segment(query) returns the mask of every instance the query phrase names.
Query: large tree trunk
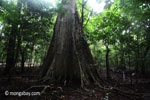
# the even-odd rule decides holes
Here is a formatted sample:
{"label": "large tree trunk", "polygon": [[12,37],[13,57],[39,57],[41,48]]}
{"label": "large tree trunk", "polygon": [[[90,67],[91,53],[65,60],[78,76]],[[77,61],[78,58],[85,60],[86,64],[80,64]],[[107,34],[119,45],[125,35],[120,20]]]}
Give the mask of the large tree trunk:
{"label": "large tree trunk", "polygon": [[84,37],[82,30],[81,24],[79,19],[78,12],[76,6],[76,0],[70,0],[70,1],[64,4],[63,11],[65,11],[65,13],[61,12],[58,13],[58,15],[54,29],[53,37],[48,51],[47,56],[43,64],[43,69],[41,72],[41,77],[43,81],[50,81],[56,83],[72,84],[74,83],[82,86],[90,84],[92,82],[97,82],[98,80],[98,75],[94,67],[93,68],[94,62],[94,61],[87,43]]}

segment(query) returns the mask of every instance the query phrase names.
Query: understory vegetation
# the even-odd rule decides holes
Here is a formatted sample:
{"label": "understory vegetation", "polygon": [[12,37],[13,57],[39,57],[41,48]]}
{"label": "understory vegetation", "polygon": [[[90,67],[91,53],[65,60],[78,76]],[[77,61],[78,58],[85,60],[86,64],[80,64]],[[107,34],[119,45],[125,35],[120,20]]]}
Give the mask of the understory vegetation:
{"label": "understory vegetation", "polygon": [[[13,88],[17,85],[20,91],[28,90],[32,91],[36,90],[43,93],[45,97],[45,100],[100,100],[150,100],[150,95],[149,91],[150,83],[150,28],[150,0],[96,0],[97,3],[106,2],[102,12],[97,12],[88,4],[88,0],[56,0],[55,5],[45,0],[0,0],[0,79],[0,84],[3,88],[0,88],[0,96],[3,95],[6,89],[13,91]],[[83,90],[74,89],[73,83],[77,83]],[[12,99],[9,97],[5,99],[7,100],[21,100],[16,97]],[[39,100],[43,100],[42,96],[34,99]],[[23,87],[19,86],[20,84],[24,84]],[[79,97],[83,94],[83,98]],[[14,90],[18,90],[16,87]],[[29,100],[34,98],[28,98]],[[20,99],[24,100],[24,98]]]}

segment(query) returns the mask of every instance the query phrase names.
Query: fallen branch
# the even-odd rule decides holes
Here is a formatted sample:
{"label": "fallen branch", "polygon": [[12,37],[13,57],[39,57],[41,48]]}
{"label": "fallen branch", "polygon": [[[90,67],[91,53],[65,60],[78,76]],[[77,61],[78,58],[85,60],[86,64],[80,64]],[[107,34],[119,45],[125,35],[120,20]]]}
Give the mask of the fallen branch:
{"label": "fallen branch", "polygon": [[51,87],[48,85],[39,85],[35,86],[32,86],[25,90],[26,91],[27,91],[33,88],[38,88],[43,87],[43,88],[47,87]]}

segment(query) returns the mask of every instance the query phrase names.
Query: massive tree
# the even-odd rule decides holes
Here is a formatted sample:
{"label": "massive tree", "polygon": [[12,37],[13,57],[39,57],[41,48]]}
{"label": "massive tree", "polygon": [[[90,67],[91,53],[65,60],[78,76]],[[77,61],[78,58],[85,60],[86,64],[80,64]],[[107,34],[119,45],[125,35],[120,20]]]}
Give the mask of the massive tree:
{"label": "massive tree", "polygon": [[91,83],[97,83],[99,79],[99,77],[96,70],[94,66],[95,64],[89,48],[87,43],[84,37],[84,34],[82,30],[81,23],[78,13],[76,4],[76,0],[62,0],[62,2],[63,6],[58,14],[56,22],[54,28],[54,32],[47,55],[42,67],[41,75],[41,79],[45,82],[52,82],[60,84],[66,84],[66,85],[70,84],[74,84],[84,87],[82,86],[88,85]]}

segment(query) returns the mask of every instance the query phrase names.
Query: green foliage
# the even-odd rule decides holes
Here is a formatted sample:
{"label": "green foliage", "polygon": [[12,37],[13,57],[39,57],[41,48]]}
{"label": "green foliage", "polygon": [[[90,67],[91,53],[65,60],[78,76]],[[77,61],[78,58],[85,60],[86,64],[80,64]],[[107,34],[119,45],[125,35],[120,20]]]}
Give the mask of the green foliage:
{"label": "green foliage", "polygon": [[[127,0],[115,0],[114,3],[106,4],[105,10],[101,13],[97,14],[95,14],[91,17],[89,22],[85,28],[84,30],[86,34],[87,39],[91,46],[90,47],[95,58],[97,63],[102,66],[106,65],[105,64],[105,49],[106,51],[105,45],[108,44],[111,51],[110,54],[110,62],[112,66],[118,67],[120,66],[133,67],[137,66],[137,62],[136,58],[138,54],[137,50],[139,49],[140,53],[139,56],[140,61],[138,62],[142,63],[142,59],[140,58],[141,56],[142,58],[147,46],[148,49],[149,45],[147,41],[149,41],[148,37],[150,36],[148,31],[150,27],[150,16],[149,12],[150,10],[148,1]],[[149,53],[149,48],[148,51]]]}
{"label": "green foliage", "polygon": [[[21,48],[22,52],[25,52],[25,58],[26,60],[31,59],[31,60],[34,59],[38,62],[37,63],[42,61],[44,56],[46,56],[42,54],[45,53],[47,50],[49,43],[50,42],[53,30],[53,26],[55,22],[56,17],[55,16],[56,14],[55,9],[50,7],[51,6],[50,4],[40,0],[37,3],[37,0],[13,0],[9,1],[7,0],[3,0],[0,2],[2,2],[0,6],[0,21],[2,24],[2,29],[0,29],[0,39],[2,39],[0,50],[0,54],[6,54],[7,50],[7,45],[10,32],[11,28],[14,23],[18,24],[18,30],[17,35],[20,34],[21,34]],[[3,58],[1,55],[0,60],[4,59]],[[6,55],[4,55],[5,57],[6,59]],[[2,33],[3,35],[3,36],[1,35]],[[38,55],[38,59],[37,57]]]}
{"label": "green foliage", "polygon": [[[150,29],[150,2],[147,0],[114,0],[114,3],[110,0],[105,0],[106,5],[104,11],[100,13],[96,13],[92,12],[92,9],[87,3],[84,7],[84,19],[83,26],[85,35],[87,40],[90,45],[91,50],[94,57],[98,65],[102,67],[105,66],[106,45],[108,45],[110,50],[109,58],[111,67],[117,67],[124,66],[128,68],[131,67],[133,68],[137,66],[138,61],[141,67],[144,61],[148,65],[150,61],[149,57],[150,55],[149,43],[150,39],[150,33],[149,35]],[[30,61],[34,59],[37,63],[41,62],[44,58],[48,48],[48,46],[52,36],[54,24],[56,20],[56,16],[58,12],[62,12],[62,16],[65,15],[66,11],[64,8],[64,4],[68,3],[69,0],[63,0],[63,3],[59,0],[56,1],[56,7],[52,6],[52,4],[44,1],[45,0],[0,0],[0,61],[4,61],[6,58],[6,53],[8,46],[8,40],[12,27],[14,23],[18,25],[17,34],[21,31],[21,49],[25,52],[25,56],[26,61]],[[77,0],[77,6],[80,18],[82,15],[82,0]],[[102,2],[102,0],[97,0],[98,3]],[[17,39],[16,42],[17,44]]]}

